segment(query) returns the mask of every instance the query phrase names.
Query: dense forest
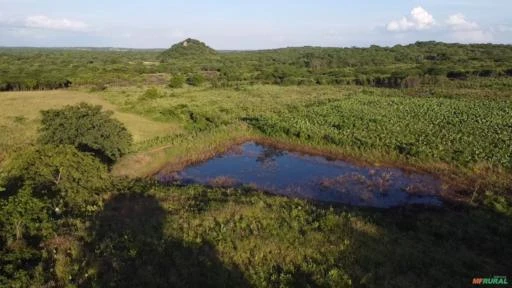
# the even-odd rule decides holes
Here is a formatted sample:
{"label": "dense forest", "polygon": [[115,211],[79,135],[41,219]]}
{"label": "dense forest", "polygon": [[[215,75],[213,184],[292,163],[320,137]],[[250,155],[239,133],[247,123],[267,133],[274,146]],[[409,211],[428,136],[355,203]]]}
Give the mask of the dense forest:
{"label": "dense forest", "polygon": [[[492,78],[493,85],[510,86],[508,77],[512,77],[512,47],[508,45],[476,44],[471,45],[449,44],[434,42],[418,42],[412,45],[388,47],[372,46],[368,48],[330,48],[308,47],[255,51],[231,51],[216,52],[201,42],[193,39],[188,39],[164,51],[157,50],[83,49],[0,48],[0,91],[41,90],[63,88],[72,86],[95,85],[100,88],[105,85],[127,86],[154,82],[158,83],[173,77],[196,78],[195,80],[208,81],[217,88],[242,84],[315,85],[338,84],[351,84],[393,88],[413,88],[422,85],[436,85],[450,80],[471,81]],[[185,50],[182,44],[191,43]]]}

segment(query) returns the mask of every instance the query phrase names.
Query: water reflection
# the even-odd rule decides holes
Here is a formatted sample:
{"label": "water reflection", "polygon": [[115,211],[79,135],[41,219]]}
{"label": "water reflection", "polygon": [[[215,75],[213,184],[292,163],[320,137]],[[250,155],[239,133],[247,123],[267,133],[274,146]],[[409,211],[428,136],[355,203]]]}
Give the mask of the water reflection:
{"label": "water reflection", "polygon": [[441,205],[442,203],[437,196],[441,188],[440,181],[431,176],[407,173],[399,169],[357,166],[343,161],[331,161],[319,156],[309,156],[248,142],[236,147],[224,154],[199,164],[191,166],[177,173],[169,174],[158,174],[158,179],[163,182],[176,183],[198,183],[216,186],[226,186],[251,185],[275,194],[297,197],[326,202],[331,202],[362,206],[379,207],[383,208],[411,204]]}

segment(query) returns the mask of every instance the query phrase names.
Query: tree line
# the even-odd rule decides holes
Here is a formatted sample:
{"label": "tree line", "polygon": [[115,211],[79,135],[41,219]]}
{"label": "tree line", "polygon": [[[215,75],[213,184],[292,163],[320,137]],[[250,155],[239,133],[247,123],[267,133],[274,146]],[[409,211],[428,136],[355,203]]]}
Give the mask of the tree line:
{"label": "tree line", "polygon": [[163,74],[170,78],[178,77],[174,85],[184,76],[186,83],[193,85],[209,82],[214,87],[235,85],[239,83],[251,84],[302,85],[360,85],[393,88],[401,88],[430,83],[432,79],[468,81],[475,79],[500,79],[512,77],[512,45],[474,44],[468,45],[433,42],[419,42],[405,46],[381,47],[373,45],[367,48],[336,48],[304,47],[254,51],[226,51],[215,53],[209,48],[190,44],[186,46],[178,45],[179,51],[143,50],[116,51],[96,49],[87,50],[67,49],[32,49],[0,48],[0,91],[38,90],[67,88],[71,86],[106,85],[144,85],[150,75]]}

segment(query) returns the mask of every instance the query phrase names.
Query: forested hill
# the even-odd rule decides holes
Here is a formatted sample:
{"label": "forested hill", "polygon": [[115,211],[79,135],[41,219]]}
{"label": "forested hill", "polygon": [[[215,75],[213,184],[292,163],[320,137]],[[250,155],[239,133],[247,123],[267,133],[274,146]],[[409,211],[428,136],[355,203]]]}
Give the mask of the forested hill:
{"label": "forested hill", "polygon": [[172,46],[172,47],[166,50],[159,55],[159,58],[162,62],[170,60],[178,60],[182,58],[190,57],[194,57],[198,58],[211,56],[216,54],[215,50],[209,47],[204,43],[198,40],[189,38]]}
{"label": "forested hill", "polygon": [[254,51],[225,51],[219,53],[198,40],[188,39],[173,46],[164,52],[160,50],[70,49],[30,49],[0,48],[0,91],[47,89],[53,89],[85,85],[122,85],[147,84],[148,78],[155,74],[163,75],[164,80],[179,75],[200,74],[215,86],[229,86],[242,83],[246,84],[261,83],[266,84],[297,85],[350,84],[395,88],[411,87],[445,80],[498,79],[499,85],[508,85],[503,83],[504,79],[512,76],[512,45],[476,44],[467,45],[432,42],[419,42],[405,46],[397,45],[392,47],[342,48],[301,47]]}

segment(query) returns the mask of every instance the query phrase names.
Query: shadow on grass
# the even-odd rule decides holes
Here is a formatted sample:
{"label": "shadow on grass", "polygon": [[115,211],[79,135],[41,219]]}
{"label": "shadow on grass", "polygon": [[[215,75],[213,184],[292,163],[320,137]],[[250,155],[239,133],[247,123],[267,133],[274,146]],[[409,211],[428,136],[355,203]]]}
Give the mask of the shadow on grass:
{"label": "shadow on grass", "polygon": [[[88,260],[93,268],[80,286],[109,287],[246,287],[251,286],[247,279],[262,286],[283,287],[471,287],[471,279],[496,275],[510,276],[512,252],[512,222],[509,216],[479,207],[447,204],[443,207],[408,206],[390,209],[382,209],[325,205],[285,200],[281,197],[248,193],[224,194],[195,186],[201,193],[180,193],[178,197],[159,199],[143,194],[119,194],[110,199],[92,227],[94,236],[87,251],[94,251]],[[216,200],[220,212],[225,203],[242,203],[237,212],[244,216],[245,208],[259,213],[238,219],[247,225],[258,223],[259,234],[247,234],[248,229],[237,228],[218,230],[219,242],[192,243],[167,237],[166,221],[179,221],[185,232],[189,229],[201,230],[188,221],[188,211],[197,206],[203,207]],[[214,246],[228,242],[237,245],[249,239],[255,243],[248,251],[241,245],[237,251],[228,251],[221,261]],[[300,256],[290,257],[277,254],[270,256],[265,246],[269,237],[277,240],[272,242],[276,249],[282,249]],[[230,228],[231,218],[217,217],[216,221]],[[202,239],[211,238],[207,231],[203,229]],[[345,284],[345,274],[350,279],[351,285],[334,285]],[[162,205],[175,206],[172,210],[163,209]],[[304,217],[293,217],[294,213],[305,213]],[[288,251],[288,242],[297,244]],[[174,213],[182,213],[181,217],[174,217]],[[304,243],[301,239],[316,239]],[[203,220],[208,221],[209,216],[205,214]],[[350,243],[345,249],[344,240]],[[161,190],[166,195],[171,191]],[[318,259],[309,262],[303,259]],[[315,229],[311,223],[319,224]],[[330,247],[341,245],[339,249]]]}
{"label": "shadow on grass", "polygon": [[410,206],[386,210],[364,209],[357,212],[373,220],[380,233],[372,235],[360,231],[354,235],[355,245],[353,249],[355,262],[350,272],[355,287],[472,287],[472,279],[500,275],[509,277],[512,270],[512,243],[512,219],[508,216],[483,208],[459,205],[453,206],[447,203],[445,207],[437,208]]}
{"label": "shadow on grass", "polygon": [[95,271],[87,277],[82,286],[115,287],[247,287],[248,285],[241,272],[235,267],[226,267],[218,257],[215,248],[209,243],[185,243],[181,240],[165,238],[163,229],[167,213],[161,206],[157,199],[150,196],[138,194],[119,194],[110,199],[98,217],[94,227],[94,236],[89,248],[94,252],[89,261]]}

